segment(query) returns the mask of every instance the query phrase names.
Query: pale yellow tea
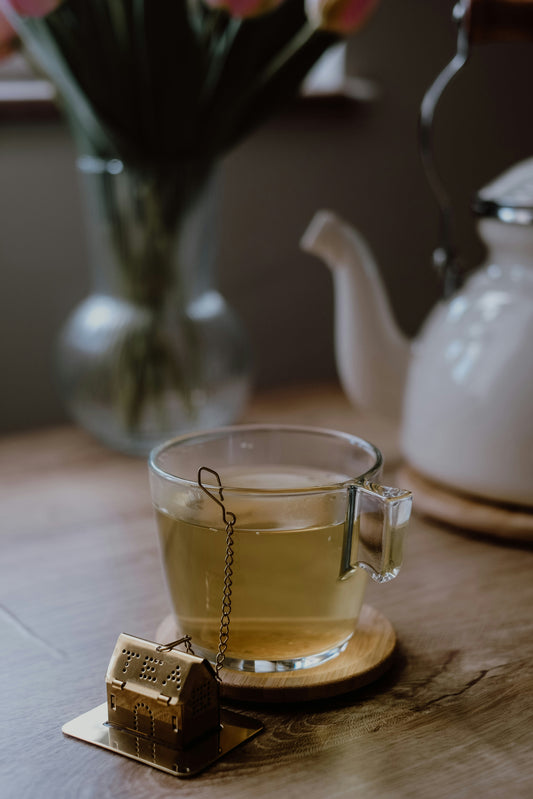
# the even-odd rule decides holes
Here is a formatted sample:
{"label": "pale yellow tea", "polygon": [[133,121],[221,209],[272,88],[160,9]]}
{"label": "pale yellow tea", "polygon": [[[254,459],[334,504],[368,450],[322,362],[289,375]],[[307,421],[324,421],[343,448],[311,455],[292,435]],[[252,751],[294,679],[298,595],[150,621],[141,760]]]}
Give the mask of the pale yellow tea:
{"label": "pale yellow tea", "polygon": [[[258,505],[253,496],[234,500],[237,519],[235,526],[232,601],[228,657],[249,660],[279,660],[300,658],[328,651],[348,639],[354,631],[366,584],[366,572],[358,570],[346,580],[339,580],[344,529],[345,499],[332,501],[331,494],[319,493],[311,499],[307,497],[301,503],[277,499],[273,504],[274,515],[261,520],[257,513]],[[211,527],[202,522],[202,508],[198,507],[198,521],[190,516],[186,521],[157,508],[158,528],[167,581],[180,630],[191,635],[194,645],[214,653],[218,646],[223,587],[225,548],[225,527]],[[239,475],[234,469],[231,474],[231,485],[276,489],[285,484],[292,488],[326,485],[346,479],[313,469],[299,474],[255,468]],[[232,510],[231,501],[227,498],[227,509]]]}

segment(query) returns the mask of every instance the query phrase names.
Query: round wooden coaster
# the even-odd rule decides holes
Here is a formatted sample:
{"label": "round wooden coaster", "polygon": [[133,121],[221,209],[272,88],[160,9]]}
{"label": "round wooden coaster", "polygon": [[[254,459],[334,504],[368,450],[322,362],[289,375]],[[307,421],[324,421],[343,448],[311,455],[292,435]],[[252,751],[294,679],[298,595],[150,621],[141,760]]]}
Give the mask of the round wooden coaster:
{"label": "round wooden coaster", "polygon": [[478,498],[457,494],[443,486],[432,482],[408,466],[402,466],[397,473],[398,484],[413,491],[413,509],[419,514],[464,530],[468,530],[497,538],[515,541],[533,541],[533,512],[525,508],[493,504]]}
{"label": "round wooden coaster", "polygon": [[[380,677],[389,667],[396,643],[396,634],[391,624],[385,616],[369,605],[363,605],[357,627],[344,652],[323,664],[312,668],[281,672],[243,672],[226,668],[221,670],[223,698],[245,701],[276,703],[294,701],[308,701],[335,696],[365,686]],[[157,630],[156,640],[162,642],[174,640],[179,634],[173,616],[167,616]]]}

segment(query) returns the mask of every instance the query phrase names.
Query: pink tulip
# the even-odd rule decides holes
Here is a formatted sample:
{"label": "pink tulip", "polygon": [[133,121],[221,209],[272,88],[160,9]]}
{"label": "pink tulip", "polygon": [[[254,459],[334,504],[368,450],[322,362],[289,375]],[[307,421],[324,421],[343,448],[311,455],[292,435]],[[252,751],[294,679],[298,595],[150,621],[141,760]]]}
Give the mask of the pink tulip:
{"label": "pink tulip", "polygon": [[207,5],[214,9],[225,9],[232,17],[241,18],[247,18],[261,15],[273,10],[281,4],[284,0],[203,0]]}
{"label": "pink tulip", "polygon": [[312,24],[321,29],[341,34],[353,33],[363,26],[378,4],[379,0],[305,0],[305,7],[308,18]]}
{"label": "pink tulip", "polygon": [[56,8],[63,0],[7,0],[8,5],[12,7],[15,12],[21,16],[30,17],[41,17],[45,16]]}
{"label": "pink tulip", "polygon": [[15,32],[0,10],[0,59],[6,57],[12,53],[15,48]]}

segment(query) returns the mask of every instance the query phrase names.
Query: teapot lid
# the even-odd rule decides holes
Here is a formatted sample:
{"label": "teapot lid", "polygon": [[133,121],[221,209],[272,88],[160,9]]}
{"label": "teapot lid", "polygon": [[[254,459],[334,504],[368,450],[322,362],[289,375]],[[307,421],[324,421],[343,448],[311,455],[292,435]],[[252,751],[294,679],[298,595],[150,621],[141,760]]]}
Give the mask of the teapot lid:
{"label": "teapot lid", "polygon": [[505,223],[524,225],[533,225],[533,158],[529,158],[513,166],[491,182],[476,194],[473,204],[473,210],[478,216],[494,218]]}

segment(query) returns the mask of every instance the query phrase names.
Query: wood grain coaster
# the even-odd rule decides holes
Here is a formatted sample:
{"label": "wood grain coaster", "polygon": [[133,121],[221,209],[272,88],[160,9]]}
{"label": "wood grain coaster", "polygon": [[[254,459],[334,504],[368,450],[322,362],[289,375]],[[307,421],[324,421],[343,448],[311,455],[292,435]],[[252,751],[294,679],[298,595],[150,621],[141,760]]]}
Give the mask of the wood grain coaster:
{"label": "wood grain coaster", "polygon": [[520,542],[533,542],[533,511],[526,508],[487,502],[482,499],[459,494],[443,486],[432,482],[410,467],[402,466],[398,471],[395,478],[398,484],[413,491],[413,508],[418,514],[458,528],[505,540]]}
{"label": "wood grain coaster", "polygon": [[[369,605],[363,605],[357,627],[345,650],[334,658],[316,667],[291,671],[261,673],[240,671],[225,668],[221,670],[223,698],[242,701],[276,703],[296,701],[308,701],[332,697],[363,687],[380,677],[390,666],[396,643],[396,634],[391,624],[383,614]],[[162,643],[176,639],[179,634],[173,616],[167,616],[157,630],[156,640]]]}

